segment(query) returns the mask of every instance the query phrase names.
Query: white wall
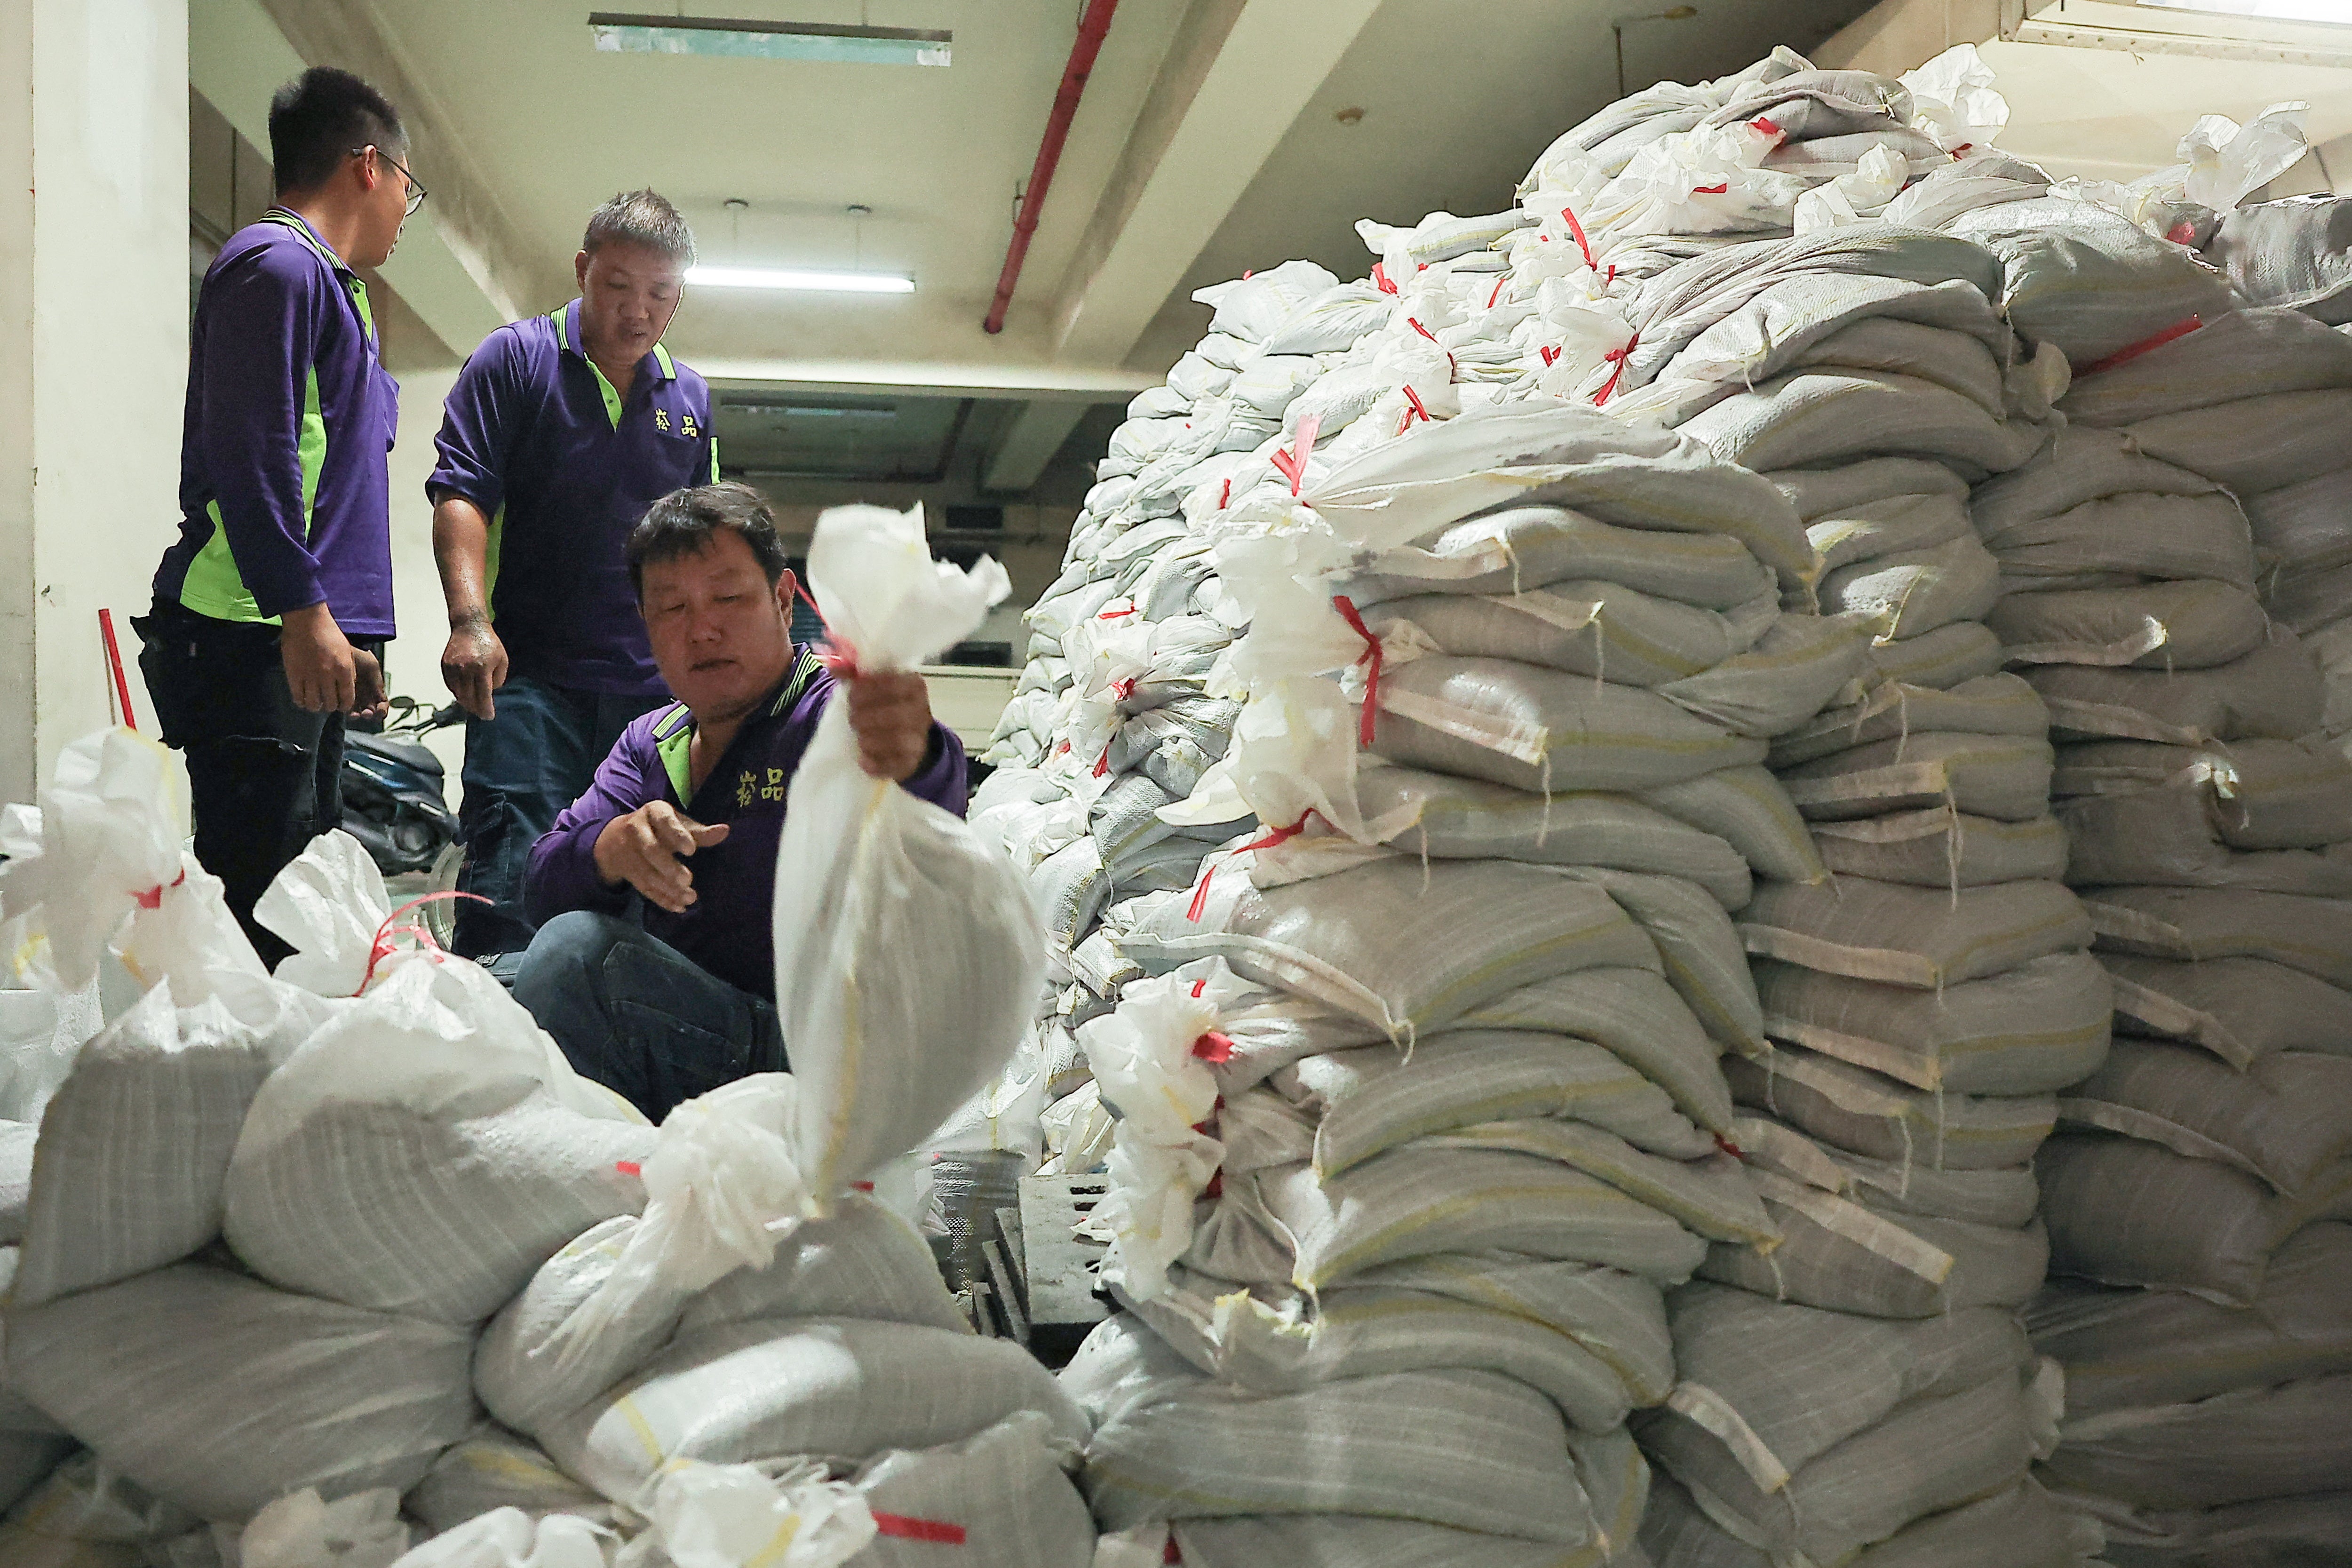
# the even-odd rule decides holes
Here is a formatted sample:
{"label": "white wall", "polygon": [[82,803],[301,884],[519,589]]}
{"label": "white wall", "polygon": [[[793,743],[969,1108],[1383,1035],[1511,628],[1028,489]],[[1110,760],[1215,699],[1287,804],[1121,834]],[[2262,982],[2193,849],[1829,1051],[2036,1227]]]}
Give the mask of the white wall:
{"label": "white wall", "polygon": [[[395,447],[389,458],[391,531],[397,637],[388,651],[390,690],[437,708],[451,700],[439,673],[439,658],[448,633],[446,612],[431,548],[431,510],[423,489],[436,461],[434,440],[442,422],[444,401],[457,374],[455,368],[405,371],[400,375],[400,420]],[[462,728],[436,732],[425,741],[447,766],[449,804],[458,804],[457,773],[462,752]]]}
{"label": "white wall", "polygon": [[28,801],[62,745],[109,722],[110,710],[96,610],[110,606],[119,624],[137,716],[151,733],[153,723],[125,620],[147,606],[150,577],[176,525],[179,437],[186,364],[188,205],[186,0],[11,0],[0,5],[0,798]]}

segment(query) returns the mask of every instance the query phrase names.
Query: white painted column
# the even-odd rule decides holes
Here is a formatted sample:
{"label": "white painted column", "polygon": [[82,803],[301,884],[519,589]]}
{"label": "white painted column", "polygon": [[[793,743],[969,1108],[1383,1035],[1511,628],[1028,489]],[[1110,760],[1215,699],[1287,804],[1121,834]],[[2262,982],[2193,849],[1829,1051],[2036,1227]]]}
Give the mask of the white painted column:
{"label": "white painted column", "polygon": [[127,616],[146,610],[152,571],[174,531],[188,321],[187,0],[11,0],[0,5],[0,800],[29,800],[64,743],[110,722],[109,681],[96,611],[114,611],[140,728],[152,734],[153,713],[139,679]]}

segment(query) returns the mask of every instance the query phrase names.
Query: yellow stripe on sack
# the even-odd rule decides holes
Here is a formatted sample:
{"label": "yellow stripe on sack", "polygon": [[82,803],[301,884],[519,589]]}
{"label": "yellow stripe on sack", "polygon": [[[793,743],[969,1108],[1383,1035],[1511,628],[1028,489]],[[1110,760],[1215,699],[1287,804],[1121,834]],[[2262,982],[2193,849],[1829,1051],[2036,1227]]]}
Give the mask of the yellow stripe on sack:
{"label": "yellow stripe on sack", "polygon": [[635,1402],[634,1394],[623,1396],[614,1402],[612,1409],[621,1416],[639,1440],[648,1458],[657,1464],[664,1462],[667,1457],[656,1431]]}
{"label": "yellow stripe on sack", "polygon": [[780,1526],[774,1537],[761,1549],[744,1561],[743,1568],[774,1568],[784,1562],[786,1554],[801,1530],[802,1520],[798,1512],[787,1516]]}

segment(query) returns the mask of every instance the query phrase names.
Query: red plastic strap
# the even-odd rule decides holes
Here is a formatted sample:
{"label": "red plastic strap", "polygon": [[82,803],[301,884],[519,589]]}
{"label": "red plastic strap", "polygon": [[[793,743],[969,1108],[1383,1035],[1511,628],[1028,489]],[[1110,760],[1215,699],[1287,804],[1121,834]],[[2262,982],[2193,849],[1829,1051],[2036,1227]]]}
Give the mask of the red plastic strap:
{"label": "red plastic strap", "polygon": [[1504,288],[1509,280],[1509,275],[1507,273],[1500,275],[1486,304],[1486,309],[1490,310],[1494,309]]}
{"label": "red plastic strap", "polygon": [[137,729],[124,668],[110,609],[100,606],[98,613],[107,658],[122,724],[135,733]]}
{"label": "red plastic strap", "polygon": [[1588,266],[1597,269],[1599,264],[1594,255],[1585,230],[1570,206],[1561,208],[1563,217],[1568,224]]}
{"label": "red plastic strap", "polygon": [[1951,150],[1950,156],[1956,161],[1960,159],[1973,148],[1973,142],[1962,142]]}
{"label": "red plastic strap", "polygon": [[2077,378],[2096,374],[2117,367],[2200,329],[2204,324],[2200,315],[2192,315],[2142,341],[2099,360],[2075,373]]}
{"label": "red plastic strap", "polygon": [[1604,288],[1612,285],[1618,271],[1616,264],[1611,263],[1607,265],[1604,279]]}
{"label": "red plastic strap", "polygon": [[633,1161],[615,1162],[614,1169],[618,1173],[632,1177],[642,1177],[641,1163]]}
{"label": "red plastic strap", "polygon": [[1723,195],[1727,193],[1728,188],[1727,182],[1709,187],[1693,187],[1692,195]]}
{"label": "red plastic strap", "polygon": [[1391,295],[1397,295],[1400,290],[1385,271],[1384,263],[1375,262],[1370,272],[1370,278],[1381,291]]}
{"label": "red plastic strap", "polygon": [[1131,698],[1137,682],[1135,678],[1129,677],[1112,682],[1111,690],[1116,700],[1123,702]]}
{"label": "red plastic strap", "polygon": [[[1202,1197],[1213,1202],[1222,1196],[1223,1189],[1223,1176],[1222,1168],[1212,1173],[1208,1181],[1202,1189]],[[1177,1561],[1171,1558],[1162,1561]]]}
{"label": "red plastic strap", "polygon": [[1719,1133],[1715,1135],[1715,1142],[1719,1151],[1744,1161],[1747,1157],[1742,1150],[1727,1137]]}
{"label": "red plastic strap", "polygon": [[1777,141],[1785,139],[1788,133],[1769,117],[1759,117],[1748,122],[1750,129]]}
{"label": "red plastic strap", "polygon": [[2169,242],[2185,247],[2193,247],[2196,233],[2195,225],[2185,219],[2174,225],[2165,237]]}
{"label": "red plastic strap", "polygon": [[1288,451],[1278,449],[1272,455],[1272,461],[1290,482],[1290,493],[1294,498],[1299,494],[1306,463],[1312,451],[1320,426],[1319,416],[1309,415],[1298,422],[1292,449]]}
{"label": "red plastic strap", "polygon": [[1226,1035],[1213,1030],[1202,1033],[1192,1044],[1192,1054],[1195,1058],[1211,1063],[1221,1064],[1230,1059],[1234,1049],[1234,1043]]}
{"label": "red plastic strap", "polygon": [[1163,1552],[1162,1564],[1180,1564],[1181,1561],[1181,1554],[1175,1539],[1171,1531]]}
{"label": "red plastic strap", "polygon": [[1232,479],[1228,478],[1222,482],[1219,509],[1223,510],[1229,509],[1232,487]]}
{"label": "red plastic strap", "polygon": [[1248,280],[1254,277],[1254,268],[1245,269],[1243,275],[1243,280]]}
{"label": "red plastic strap", "polygon": [[[1267,833],[1234,851],[1235,855],[1263,848],[1275,847],[1303,832],[1308,818],[1319,814],[1310,808],[1295,824],[1271,829]],[[1187,921],[1198,923],[1203,912],[1211,881],[1216,869],[1225,862],[1219,860],[1205,867],[1188,908]],[[1196,982],[1192,994],[1196,997],[1202,994],[1205,982]]]}
{"label": "red plastic strap", "polygon": [[1107,744],[1092,771],[1092,776],[1099,778],[1105,776],[1109,772],[1108,756],[1110,746]]}
{"label": "red plastic strap", "polygon": [[1136,614],[1135,608],[1130,605],[1128,608],[1102,611],[1097,618],[1105,620],[1120,618]]}
{"label": "red plastic strap", "polygon": [[869,1181],[858,1181],[851,1184],[854,1190],[868,1194],[874,1193],[874,1184]]}
{"label": "red plastic strap", "polygon": [[469,900],[488,904],[491,900],[482,896],[461,891],[443,891],[418,897],[393,910],[380,925],[374,938],[361,985],[352,993],[355,996],[364,993],[381,962],[394,951],[393,938],[404,933],[416,936],[426,949],[438,952],[438,948],[428,930],[414,924],[396,924],[401,916],[427,903],[460,900]]}
{"label": "red plastic strap", "polygon": [[962,1526],[944,1521],[919,1519],[876,1510],[872,1515],[877,1533],[882,1536],[961,1546],[967,1542],[967,1531]]}
{"label": "red plastic strap", "polygon": [[1546,367],[1549,368],[1556,363],[1563,352],[1560,348],[1544,344],[1538,350]]}
{"label": "red plastic strap", "polygon": [[1417,332],[1434,344],[1437,341],[1433,333],[1422,323],[1415,318],[1408,318],[1408,324]]}
{"label": "red plastic strap", "polygon": [[1203,994],[1205,987],[1205,978],[1194,981],[1191,993],[1193,998],[1198,999]]}
{"label": "red plastic strap", "polygon": [[1409,405],[1405,424],[1407,427],[1415,416],[1424,422],[1434,423],[1423,404],[1412,387],[1408,384],[1401,388]]}
{"label": "red plastic strap", "polygon": [[1597,406],[1604,405],[1619,384],[1628,358],[1639,342],[1638,332],[1622,348],[1610,352],[1603,356],[1604,362],[1612,363],[1613,367],[1608,380],[1593,397],[1592,402]]}
{"label": "red plastic strap", "polygon": [[805,603],[825,628],[825,640],[814,650],[822,662],[837,677],[848,679],[857,679],[858,668],[856,653],[835,638],[828,623],[804,581],[795,578],[796,595]]}
{"label": "red plastic strap", "polygon": [[159,908],[163,891],[182,886],[186,881],[186,874],[184,868],[169,884],[159,884],[150,889],[133,894],[134,901],[140,909],[152,910]]}
{"label": "red plastic strap", "polygon": [[1356,665],[1368,668],[1368,677],[1360,725],[1360,744],[1369,749],[1374,740],[1379,685],[1382,670],[1384,656],[1381,639],[1370,631],[1351,600],[1347,595],[1333,595],[1333,605],[1349,626],[1366,644],[1366,651],[1357,658]]}

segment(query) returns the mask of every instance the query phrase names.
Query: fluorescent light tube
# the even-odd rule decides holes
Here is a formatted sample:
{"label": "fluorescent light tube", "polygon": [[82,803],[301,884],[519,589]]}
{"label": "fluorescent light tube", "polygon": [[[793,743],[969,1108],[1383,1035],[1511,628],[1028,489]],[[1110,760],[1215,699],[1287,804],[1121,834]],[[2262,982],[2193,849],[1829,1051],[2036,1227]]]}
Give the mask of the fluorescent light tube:
{"label": "fluorescent light tube", "polygon": [[687,283],[709,287],[793,290],[903,294],[914,292],[917,285],[910,277],[858,272],[837,272],[696,265],[688,268],[684,278]]}
{"label": "fluorescent light tube", "polygon": [[588,19],[599,51],[944,67],[951,65],[951,32],[937,30],[618,13],[592,13]]}
{"label": "fluorescent light tube", "polygon": [[2352,24],[2352,0],[2137,0],[2138,4],[2157,8],[2257,20],[2316,23],[2339,26]]}

